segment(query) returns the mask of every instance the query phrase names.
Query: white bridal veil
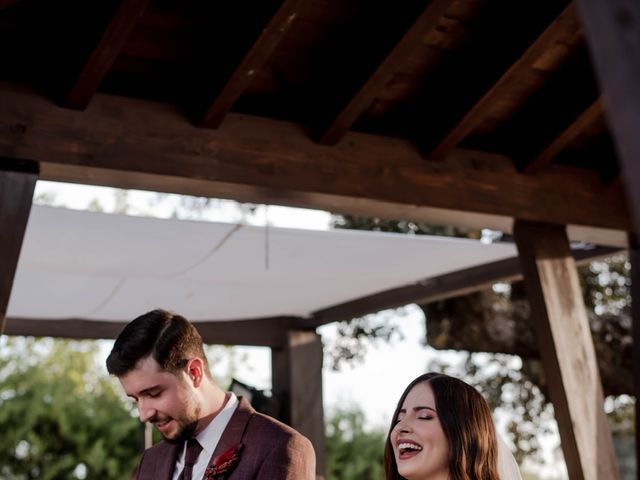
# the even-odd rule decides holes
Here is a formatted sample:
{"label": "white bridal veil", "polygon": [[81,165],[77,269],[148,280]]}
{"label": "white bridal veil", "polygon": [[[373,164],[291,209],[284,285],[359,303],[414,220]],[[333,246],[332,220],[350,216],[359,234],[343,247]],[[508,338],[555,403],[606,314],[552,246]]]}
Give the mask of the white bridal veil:
{"label": "white bridal veil", "polygon": [[498,439],[498,471],[500,480],[522,480],[522,479],[518,465],[514,457],[509,448],[499,435],[497,435]]}

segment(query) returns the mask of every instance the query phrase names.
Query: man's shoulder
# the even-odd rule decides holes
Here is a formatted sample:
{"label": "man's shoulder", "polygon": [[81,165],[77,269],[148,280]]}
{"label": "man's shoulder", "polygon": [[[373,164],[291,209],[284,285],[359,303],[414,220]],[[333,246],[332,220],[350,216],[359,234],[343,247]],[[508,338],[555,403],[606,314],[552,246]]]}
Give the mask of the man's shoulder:
{"label": "man's shoulder", "polygon": [[153,458],[164,458],[168,455],[173,455],[176,446],[164,440],[162,440],[144,451],[144,456],[146,460]]}
{"label": "man's shoulder", "polygon": [[261,438],[270,439],[270,441],[284,441],[288,443],[298,443],[311,445],[309,440],[296,430],[272,417],[255,411],[248,423],[245,438],[251,439],[253,438],[257,439]]}
{"label": "man's shoulder", "polygon": [[166,476],[167,472],[172,472],[179,447],[164,441],[162,441],[145,450],[142,455],[138,464],[134,478],[141,480],[156,480],[157,478]]}

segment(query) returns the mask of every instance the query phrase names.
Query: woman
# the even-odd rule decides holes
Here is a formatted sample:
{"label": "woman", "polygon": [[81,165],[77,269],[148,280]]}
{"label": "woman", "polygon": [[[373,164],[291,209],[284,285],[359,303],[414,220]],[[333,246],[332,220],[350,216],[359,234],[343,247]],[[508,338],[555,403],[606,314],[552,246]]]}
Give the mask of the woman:
{"label": "woman", "polygon": [[[474,388],[460,380],[443,374],[427,373],[413,380],[402,394],[393,417],[384,452],[385,480],[498,480],[498,443],[490,410],[485,400]],[[508,477],[517,479],[519,475]]]}

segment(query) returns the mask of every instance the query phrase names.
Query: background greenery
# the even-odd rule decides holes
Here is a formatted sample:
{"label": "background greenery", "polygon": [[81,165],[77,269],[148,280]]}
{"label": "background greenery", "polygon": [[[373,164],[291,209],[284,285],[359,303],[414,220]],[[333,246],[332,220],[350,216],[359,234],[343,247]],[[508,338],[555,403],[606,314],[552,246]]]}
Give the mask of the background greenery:
{"label": "background greenery", "polygon": [[[134,405],[123,395],[116,379],[107,376],[104,366],[98,364],[98,344],[91,341],[74,341],[44,338],[0,337],[0,457],[0,480],[43,479],[85,479],[119,480],[129,478],[139,457],[142,446],[142,432]],[[329,479],[366,480],[381,478],[381,463],[385,431],[366,432],[364,428],[364,414],[355,406],[330,413],[327,418],[327,466]],[[226,354],[229,372],[222,380],[227,382],[239,359],[229,349],[218,349],[211,354],[219,358]]]}
{"label": "background greenery", "polygon": [[0,345],[0,461],[0,478],[8,480],[21,479],[62,479],[85,478],[123,479],[128,477],[136,461],[135,454],[141,446],[140,423],[132,416],[131,405],[123,400],[119,389],[96,362],[97,345],[93,342],[75,342],[62,340],[2,337]]}

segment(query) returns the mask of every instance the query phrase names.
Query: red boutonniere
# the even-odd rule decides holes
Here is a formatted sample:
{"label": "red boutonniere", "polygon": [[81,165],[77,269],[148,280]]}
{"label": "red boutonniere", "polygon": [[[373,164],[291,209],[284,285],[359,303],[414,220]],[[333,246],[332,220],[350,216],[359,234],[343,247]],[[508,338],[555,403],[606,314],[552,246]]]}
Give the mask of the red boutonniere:
{"label": "red boutonniere", "polygon": [[233,446],[213,459],[213,460],[206,470],[203,480],[222,480],[228,477],[236,466],[239,461],[241,452],[244,444],[240,443]]}

